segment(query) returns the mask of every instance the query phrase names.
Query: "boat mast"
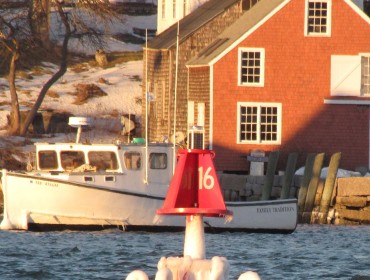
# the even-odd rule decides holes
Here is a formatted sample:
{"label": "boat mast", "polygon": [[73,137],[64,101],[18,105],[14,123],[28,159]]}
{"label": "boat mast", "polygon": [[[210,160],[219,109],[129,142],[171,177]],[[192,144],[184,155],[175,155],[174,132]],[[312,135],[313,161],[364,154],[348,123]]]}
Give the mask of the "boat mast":
{"label": "boat mast", "polygon": [[145,56],[145,77],[146,85],[145,92],[146,90],[145,97],[145,104],[146,102],[145,109],[146,110],[145,117],[146,115],[145,122],[146,122],[145,127],[145,174],[144,183],[148,185],[148,44],[148,37],[147,30],[146,28],[146,32],[145,49],[146,47]]}
{"label": "boat mast", "polygon": [[177,23],[177,31],[176,50],[176,58],[175,79],[174,98],[174,124],[173,133],[174,137],[173,144],[173,167],[172,165],[173,170],[173,174],[174,174],[176,161],[176,124],[177,104],[177,93],[178,73],[178,63],[179,43],[179,20]]}

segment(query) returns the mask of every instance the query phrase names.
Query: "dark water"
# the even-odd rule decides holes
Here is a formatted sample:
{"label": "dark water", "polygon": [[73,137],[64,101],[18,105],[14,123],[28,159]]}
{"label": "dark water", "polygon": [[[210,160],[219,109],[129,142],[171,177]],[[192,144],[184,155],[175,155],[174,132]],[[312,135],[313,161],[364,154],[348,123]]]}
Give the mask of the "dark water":
{"label": "dark water", "polygon": [[[129,233],[116,230],[98,232],[51,232],[41,233],[0,231],[0,279],[103,279],[125,279],[128,273],[136,269],[144,270],[153,280],[156,270],[156,265],[161,256],[178,256],[182,254],[184,233]],[[229,279],[236,279],[243,272],[254,269],[264,279],[370,279],[370,227],[350,226],[299,226],[294,234],[286,235],[231,233],[206,235],[206,246],[207,258],[217,255],[226,257],[229,261],[231,267]]]}

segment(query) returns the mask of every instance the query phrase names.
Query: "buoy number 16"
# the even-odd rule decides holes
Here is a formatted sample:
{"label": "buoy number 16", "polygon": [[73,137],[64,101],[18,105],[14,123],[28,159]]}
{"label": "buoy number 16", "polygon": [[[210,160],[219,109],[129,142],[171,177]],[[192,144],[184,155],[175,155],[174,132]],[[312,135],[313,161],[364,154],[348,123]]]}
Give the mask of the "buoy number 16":
{"label": "buoy number 16", "polygon": [[212,169],[211,167],[208,167],[204,173],[203,167],[199,167],[198,169],[199,175],[199,189],[203,189],[203,187],[208,190],[212,189],[214,186],[215,180],[213,176],[210,173]]}

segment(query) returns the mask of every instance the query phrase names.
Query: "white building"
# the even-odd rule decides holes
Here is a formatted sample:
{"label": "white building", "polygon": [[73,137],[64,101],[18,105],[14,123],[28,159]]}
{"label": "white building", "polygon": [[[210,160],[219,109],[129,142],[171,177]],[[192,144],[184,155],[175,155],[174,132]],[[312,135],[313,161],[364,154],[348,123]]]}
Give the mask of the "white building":
{"label": "white building", "polygon": [[203,4],[209,0],[158,0],[157,6],[158,4],[157,23],[157,34],[161,33],[166,29]]}

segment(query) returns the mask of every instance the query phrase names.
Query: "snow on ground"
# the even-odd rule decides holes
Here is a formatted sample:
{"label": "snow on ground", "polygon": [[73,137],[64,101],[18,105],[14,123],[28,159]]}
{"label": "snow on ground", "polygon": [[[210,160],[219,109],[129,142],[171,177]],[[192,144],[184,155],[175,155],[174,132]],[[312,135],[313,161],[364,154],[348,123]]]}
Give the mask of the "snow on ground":
{"label": "snow on ground", "polygon": [[[86,63],[86,70],[81,72],[74,72],[73,68],[69,68],[63,77],[53,85],[50,90],[55,94],[46,96],[41,106],[40,110],[51,110],[59,112],[68,112],[76,116],[86,116],[94,118],[104,118],[111,115],[112,112],[116,112],[120,115],[127,114],[135,114],[138,121],[141,117],[141,105],[137,103],[137,99],[141,97],[141,90],[143,65],[143,61],[130,61],[132,62],[121,63],[109,68],[93,67]],[[104,37],[106,45],[105,52],[121,52],[142,51],[142,44],[129,44],[115,39],[111,36],[118,33],[123,34],[127,33],[132,34],[133,27],[153,29],[156,25],[156,15],[144,16],[134,16],[122,15],[120,20],[115,20],[111,25],[104,29]],[[18,77],[16,83],[19,101],[22,110],[30,109],[36,100],[41,88],[51,76],[51,73],[57,72],[58,66],[44,62],[42,66],[45,74],[39,75],[28,73],[33,77],[29,79]],[[10,111],[10,94],[6,77],[0,77],[0,135],[5,135],[7,123],[7,117]],[[73,104],[76,98],[74,93],[76,84],[90,84],[94,83],[107,93],[108,96],[89,98],[86,104],[77,105]],[[89,49],[73,40],[68,46],[71,51],[90,55],[95,53],[95,49]],[[53,40],[60,40],[62,31],[55,18],[51,20],[52,24],[51,33]],[[9,145],[9,143],[4,142],[0,144],[0,148]],[[21,138],[13,138],[12,141],[22,141]]]}
{"label": "snow on ground", "polygon": [[[102,116],[109,115],[112,111],[116,111],[121,114],[129,114],[141,115],[141,107],[135,100],[141,96],[141,82],[143,61],[133,61],[131,62],[123,63],[111,68],[103,69],[99,67],[91,67],[86,71],[77,73],[70,69],[67,72],[50,90],[57,93],[57,97],[46,96],[40,110],[52,110],[62,112],[70,112],[71,114],[83,116]],[[28,80],[24,79],[17,79],[17,85],[19,96],[19,101],[22,106],[21,108],[25,109],[24,103],[32,105],[36,100],[39,92],[42,86],[51,76],[46,74],[39,76],[33,76],[33,79]],[[73,104],[76,98],[74,94],[75,86],[80,83],[87,84],[96,83],[108,96],[90,98],[87,103],[80,105]],[[0,104],[4,104],[10,102],[10,94],[7,85],[6,78],[0,77],[0,90],[3,91],[0,95]],[[0,106],[0,127],[5,128],[10,108],[8,104]],[[48,68],[52,71],[56,71],[56,66],[48,64]],[[104,79],[107,83],[99,83],[98,79]]]}

